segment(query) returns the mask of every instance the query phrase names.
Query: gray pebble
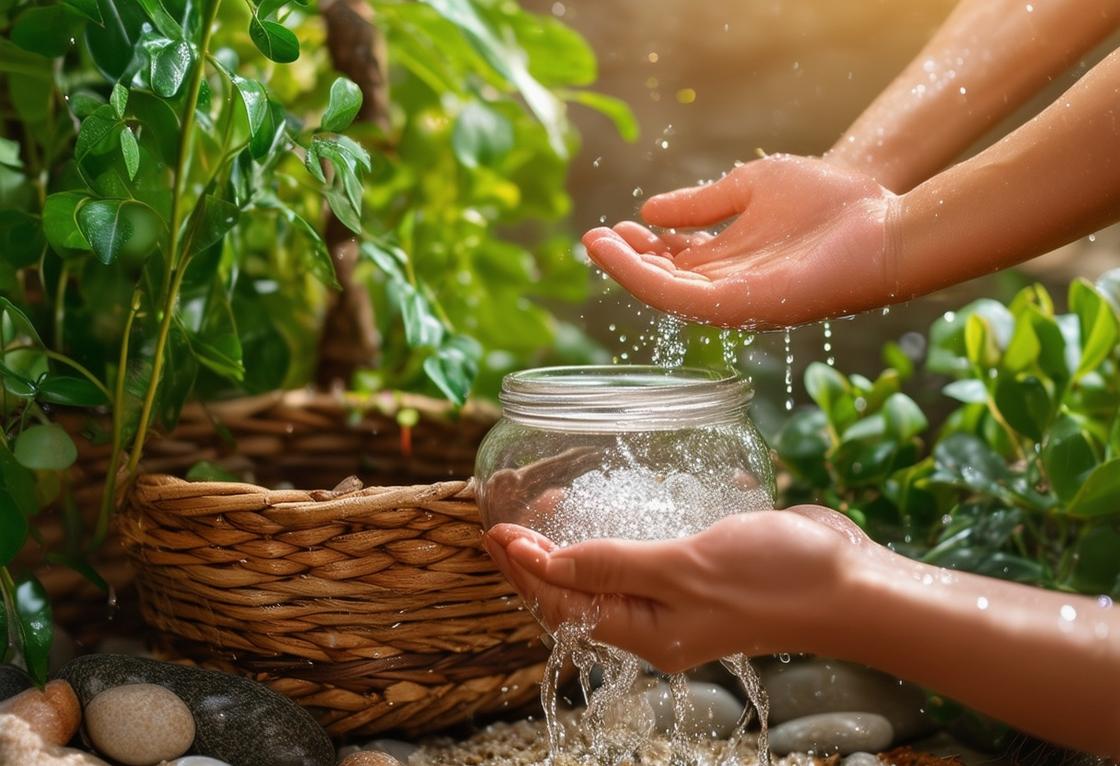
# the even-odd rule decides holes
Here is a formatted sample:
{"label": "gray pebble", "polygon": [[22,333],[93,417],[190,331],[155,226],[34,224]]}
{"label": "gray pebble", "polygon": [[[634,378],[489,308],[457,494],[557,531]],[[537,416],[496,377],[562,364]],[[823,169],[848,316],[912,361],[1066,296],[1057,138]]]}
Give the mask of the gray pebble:
{"label": "gray pebble", "polygon": [[870,713],[848,712],[837,712],[808,716],[771,727],[769,731],[769,747],[775,754],[782,755],[794,752],[812,752],[816,754],[848,754],[860,751],[879,752],[889,747],[894,736],[890,722],[882,716]]}
{"label": "gray pebble", "polygon": [[166,687],[187,704],[196,724],[194,751],[239,766],[335,766],[334,745],[309,713],[291,700],[254,681],[238,676],[129,656],[92,654],[76,658],[59,672],[59,677],[69,681],[84,705],[103,690],[124,684],[151,683]]}
{"label": "gray pebble", "polygon": [[407,763],[409,759],[420,747],[407,742],[391,739],[377,739],[364,744],[360,749],[364,751],[378,751],[386,753],[392,756],[403,763]]}
{"label": "gray pebble", "polygon": [[883,762],[875,755],[867,752],[860,751],[849,754],[842,759],[840,766],[884,766]]}
{"label": "gray pebble", "polygon": [[[720,685],[691,680],[688,684],[689,700],[682,730],[690,735],[701,735],[718,739],[725,738],[731,734],[744,711],[744,704]],[[672,697],[668,685],[661,684],[643,693],[655,713],[656,728],[665,734],[673,730],[674,723],[674,709]]]}
{"label": "gray pebble", "polygon": [[878,714],[889,720],[898,740],[905,740],[927,733],[935,728],[924,711],[926,699],[924,691],[912,684],[902,683],[887,674],[855,664],[825,659],[812,658],[788,663],[775,663],[760,670],[760,677],[769,697],[771,723],[780,723],[812,715],[832,712],[861,711]]}
{"label": "gray pebble", "polygon": [[0,702],[34,686],[30,676],[22,669],[16,666],[8,664],[0,664]]}

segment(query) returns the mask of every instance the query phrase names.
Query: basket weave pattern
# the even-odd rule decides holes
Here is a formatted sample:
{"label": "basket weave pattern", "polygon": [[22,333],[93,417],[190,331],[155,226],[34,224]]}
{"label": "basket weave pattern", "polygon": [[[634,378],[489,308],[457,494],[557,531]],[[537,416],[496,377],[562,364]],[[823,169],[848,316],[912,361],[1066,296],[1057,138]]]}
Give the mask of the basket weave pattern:
{"label": "basket weave pattern", "polygon": [[310,708],[331,734],[372,734],[395,729],[411,734],[435,730],[482,715],[520,706],[535,697],[545,652],[538,640],[539,629],[482,549],[477,506],[467,481],[449,481],[428,485],[362,488],[354,479],[331,491],[270,490],[250,484],[186,482],[166,476],[147,475],[138,482],[118,523],[125,545],[137,568],[141,610],[146,622],[163,632],[177,651],[209,664],[244,671]]}

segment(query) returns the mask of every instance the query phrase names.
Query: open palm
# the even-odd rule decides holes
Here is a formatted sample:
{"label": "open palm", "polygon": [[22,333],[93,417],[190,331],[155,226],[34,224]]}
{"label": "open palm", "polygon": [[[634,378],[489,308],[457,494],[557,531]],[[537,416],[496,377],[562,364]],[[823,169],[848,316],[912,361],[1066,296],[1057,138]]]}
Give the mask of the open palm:
{"label": "open palm", "polygon": [[[820,159],[787,155],[775,155],[737,167],[714,184],[672,191],[649,199],[641,211],[647,223],[670,230],[660,233],[633,222],[593,229],[582,238],[592,260],[643,302],[661,310],[711,324],[762,329],[792,325],[867,309],[897,299],[898,285],[886,226],[897,198],[866,175],[833,166]],[[682,234],[679,230],[715,225],[737,216],[718,236],[703,231]]]}

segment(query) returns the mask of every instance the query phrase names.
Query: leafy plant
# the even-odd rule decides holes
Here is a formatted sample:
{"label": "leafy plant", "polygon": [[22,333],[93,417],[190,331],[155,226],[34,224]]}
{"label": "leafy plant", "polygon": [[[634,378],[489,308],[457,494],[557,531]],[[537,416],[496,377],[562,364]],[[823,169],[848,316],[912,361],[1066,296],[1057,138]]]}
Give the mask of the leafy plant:
{"label": "leafy plant", "polygon": [[[394,94],[386,125],[351,124],[363,106],[363,89],[333,71],[314,45],[324,40],[320,18],[301,0],[184,3],[180,0],[0,0],[0,279],[0,647],[5,657],[17,648],[40,680],[50,639],[50,605],[34,578],[15,579],[8,570],[27,539],[37,536],[37,513],[51,505],[63,509],[68,539],[44,558],[73,568],[104,587],[88,556],[105,539],[119,476],[134,476],[149,432],[173,427],[184,402],[306,384],[312,373],[326,290],[337,287],[334,263],[322,236],[323,202],[358,243],[382,332],[381,363],[356,381],[362,386],[426,388],[462,403],[482,372],[484,391],[505,368],[539,356],[554,342],[578,357],[591,345],[535,301],[580,298],[586,275],[570,255],[571,238],[556,225],[569,207],[562,183],[575,138],[564,115],[566,101],[605,111],[630,138],[635,126],[625,105],[582,88],[595,78],[595,60],[583,40],[558,22],[494,0],[436,0],[372,3],[390,46]],[[78,450],[56,416],[60,407],[91,413],[84,436],[111,446],[110,466],[97,519],[89,530],[73,500],[67,474]]]}
{"label": "leafy plant", "polygon": [[[985,298],[938,319],[930,329],[924,372],[945,381],[941,391],[956,406],[932,434],[926,414],[901,388],[914,377],[914,363],[893,342],[882,350],[887,367],[874,381],[815,363],[806,370],[805,387],[817,406],[794,412],[773,443],[792,480],[785,493],[789,502],[820,502],[845,512],[877,540],[908,556],[936,565],[1062,590],[1120,596],[1120,273],[1113,270],[1093,284],[1080,279],[1069,285],[1068,313],[1056,314],[1051,297],[1041,285],[1027,286],[1007,305]],[[996,751],[1012,742],[1015,734],[1007,727],[932,693],[927,710],[962,739]]]}
{"label": "leafy plant", "polygon": [[949,378],[941,391],[957,405],[932,437],[926,415],[900,388],[913,373],[913,364],[894,343],[883,350],[888,368],[874,381],[817,363],[807,369],[804,385],[817,406],[796,412],[776,438],[775,448],[795,479],[788,493],[790,500],[816,500],[844,511],[879,540],[908,555],[933,564],[1065,590],[1120,596],[1120,319],[1120,272],[1108,272],[1095,285],[1080,279],[1069,285],[1069,313],[1056,314],[1051,296],[1039,284],[1023,289],[1008,306],[986,298],[938,319],[930,329],[926,372]]}

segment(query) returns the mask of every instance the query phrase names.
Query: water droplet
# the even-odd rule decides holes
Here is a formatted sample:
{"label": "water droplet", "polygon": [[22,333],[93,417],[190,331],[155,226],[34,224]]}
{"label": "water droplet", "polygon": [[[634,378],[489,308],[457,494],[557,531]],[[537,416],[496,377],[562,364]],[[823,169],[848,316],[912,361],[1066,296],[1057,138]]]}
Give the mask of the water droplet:
{"label": "water droplet", "polygon": [[793,373],[792,369],[793,359],[791,344],[791,330],[787,327],[784,332],[785,368],[785,386],[786,396],[785,407],[786,411],[792,411],[794,406],[793,391]]}
{"label": "water droplet", "polygon": [[977,608],[981,610],[986,610],[989,606],[989,602],[987,598],[983,596],[977,597]]}
{"label": "water droplet", "polygon": [[1029,13],[1033,13],[1034,9],[1034,8],[1033,4],[1026,4],[1025,8],[1028,14]]}
{"label": "water droplet", "polygon": [[602,160],[602,156],[598,156],[592,163],[593,167],[597,168],[600,167]]}
{"label": "water droplet", "polygon": [[641,187],[635,187],[633,190],[632,195],[635,199],[641,197],[644,193]]}
{"label": "water droplet", "polygon": [[1113,604],[1113,600],[1109,596],[1105,595],[1100,595],[1097,599],[1097,603],[1098,607],[1103,608],[1111,608]]}
{"label": "water droplet", "polygon": [[881,313],[882,316],[886,316],[890,314],[891,308],[888,306],[886,306],[882,308]]}
{"label": "water droplet", "polygon": [[1088,237],[1088,241],[1093,244],[1096,240],[1096,236],[1095,234],[1091,234]]}
{"label": "water droplet", "polygon": [[566,9],[563,3],[559,2],[554,2],[551,9],[553,15],[558,17],[562,17],[566,14]]}
{"label": "water droplet", "polygon": [[1073,622],[1077,616],[1077,611],[1072,605],[1066,604],[1061,607],[1060,612],[1061,619],[1067,622]]}
{"label": "water droplet", "polygon": [[659,149],[665,150],[669,148],[669,141],[663,139],[658,142]]}
{"label": "water droplet", "polygon": [[823,345],[823,350],[826,356],[826,363],[830,366],[835,367],[835,358],[832,354],[832,329],[830,321],[826,320],[823,323],[823,334],[824,338]]}
{"label": "water droplet", "polygon": [[966,95],[967,93],[967,88],[963,86],[962,85],[959,89],[960,96],[961,95]]}
{"label": "water droplet", "polygon": [[651,63],[657,63],[659,60],[659,54],[655,52],[650,52],[647,56],[647,60]]}
{"label": "water droplet", "polygon": [[788,664],[791,660],[791,655],[787,653],[780,653],[777,658],[784,664]]}

